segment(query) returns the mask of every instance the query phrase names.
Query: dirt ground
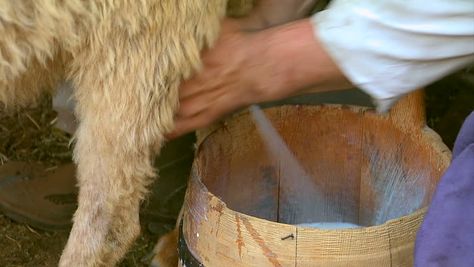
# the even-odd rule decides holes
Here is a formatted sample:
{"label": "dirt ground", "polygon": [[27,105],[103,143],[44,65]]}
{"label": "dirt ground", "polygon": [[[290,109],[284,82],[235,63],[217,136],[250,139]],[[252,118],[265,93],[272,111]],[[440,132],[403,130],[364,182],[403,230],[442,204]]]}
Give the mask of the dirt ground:
{"label": "dirt ground", "polygon": [[[0,114],[0,165],[7,160],[26,160],[41,161],[53,166],[70,161],[71,155],[69,144],[70,136],[54,128],[55,113],[51,110],[50,99],[46,98],[38,108],[30,109],[14,115]],[[474,71],[468,69],[446,78],[428,87],[426,96],[428,125],[440,134],[447,145],[451,147],[464,118],[474,109]],[[0,266],[55,266],[68,235],[68,231],[47,232],[34,229],[26,225],[12,221],[0,213]],[[172,226],[172,218],[165,224],[153,224],[151,220],[146,220],[142,227],[142,234],[120,266],[148,266],[148,261],[146,257],[152,249],[159,235],[163,233]],[[175,183],[173,187],[183,191],[173,200],[174,210],[171,214],[176,214],[176,210],[182,200],[184,190],[179,186],[185,183],[185,177],[180,180],[168,183]],[[180,178],[186,176],[185,168],[177,166],[170,171],[178,170]],[[191,163],[189,158],[183,162],[187,167]]]}
{"label": "dirt ground", "polygon": [[[63,248],[67,240],[68,232],[66,231],[47,232],[34,229],[24,224],[15,223],[0,213],[0,266],[4,267],[23,266],[56,266]],[[146,257],[152,250],[157,239],[157,235],[153,235],[148,231],[144,231],[124,260],[119,266],[148,266],[148,260]]]}
{"label": "dirt ground", "polygon": [[[161,157],[157,160],[156,165],[160,171],[160,179],[152,185],[151,191],[155,192],[144,204],[141,212],[142,224],[142,234],[119,266],[148,266],[150,260],[149,256],[159,236],[171,230],[183,199],[185,190],[185,185],[192,160],[194,137],[189,135],[170,143],[163,148]],[[27,108],[18,113],[10,114],[0,112],[0,166],[9,161],[43,162],[47,168],[53,168],[62,164],[71,162],[71,156],[70,135],[54,127],[56,114],[52,109],[50,96],[45,96],[37,107]],[[0,212],[0,267],[21,266],[56,266],[68,236],[68,230],[51,232],[35,229],[27,225],[13,221]]]}

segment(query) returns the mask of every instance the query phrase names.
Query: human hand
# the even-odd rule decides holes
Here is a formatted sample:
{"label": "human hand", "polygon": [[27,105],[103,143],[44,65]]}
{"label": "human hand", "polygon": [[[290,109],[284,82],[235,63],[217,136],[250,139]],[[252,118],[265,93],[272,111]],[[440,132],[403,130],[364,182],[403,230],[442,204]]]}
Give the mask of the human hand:
{"label": "human hand", "polygon": [[308,19],[257,32],[248,32],[242,31],[242,26],[238,21],[229,19],[223,22],[220,36],[212,49],[205,50],[202,54],[203,69],[181,85],[179,93],[180,106],[175,118],[175,130],[166,136],[171,139],[199,128],[205,127],[225,115],[251,104],[277,100],[300,93],[344,89],[352,86],[325,51],[314,34],[312,24]]}
{"label": "human hand", "polygon": [[175,130],[168,137],[173,138],[198,128],[207,126],[224,115],[245,106],[260,100],[258,88],[255,77],[266,74],[261,72],[261,57],[258,44],[254,43],[253,34],[241,31],[242,24],[232,18],[223,22],[220,36],[212,49],[203,51],[202,58],[203,70],[190,79],[182,83],[179,93],[180,106],[176,115]]}

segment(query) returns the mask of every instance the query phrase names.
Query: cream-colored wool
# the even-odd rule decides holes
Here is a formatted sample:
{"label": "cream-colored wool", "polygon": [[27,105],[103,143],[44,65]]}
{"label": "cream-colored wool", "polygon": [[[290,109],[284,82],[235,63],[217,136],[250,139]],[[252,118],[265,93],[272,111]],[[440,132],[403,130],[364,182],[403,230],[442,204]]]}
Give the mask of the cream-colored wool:
{"label": "cream-colored wool", "polygon": [[[59,81],[68,77],[73,83],[77,102],[76,113],[80,124],[75,136],[76,140],[74,158],[78,166],[79,206],[74,217],[74,224],[67,244],[60,261],[60,266],[113,266],[120,260],[139,233],[139,203],[145,196],[147,187],[155,175],[151,160],[158,152],[164,140],[163,135],[173,128],[173,116],[178,104],[178,87],[183,78],[189,77],[200,65],[199,51],[204,47],[211,45],[218,35],[220,19],[225,15],[227,0],[34,0],[2,0],[0,4],[0,104],[8,109],[33,103],[47,88],[55,88]],[[245,5],[246,0],[235,0]]]}

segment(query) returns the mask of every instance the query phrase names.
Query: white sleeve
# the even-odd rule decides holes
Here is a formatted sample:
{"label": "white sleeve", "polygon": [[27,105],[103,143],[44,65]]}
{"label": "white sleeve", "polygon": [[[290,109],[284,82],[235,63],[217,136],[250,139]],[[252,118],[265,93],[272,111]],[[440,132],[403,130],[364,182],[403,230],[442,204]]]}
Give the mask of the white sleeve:
{"label": "white sleeve", "polygon": [[316,34],[329,54],[347,77],[355,85],[373,97],[380,111],[386,111],[402,95],[426,85],[469,64],[474,61],[474,0],[333,0],[328,9],[313,15],[312,20]]}

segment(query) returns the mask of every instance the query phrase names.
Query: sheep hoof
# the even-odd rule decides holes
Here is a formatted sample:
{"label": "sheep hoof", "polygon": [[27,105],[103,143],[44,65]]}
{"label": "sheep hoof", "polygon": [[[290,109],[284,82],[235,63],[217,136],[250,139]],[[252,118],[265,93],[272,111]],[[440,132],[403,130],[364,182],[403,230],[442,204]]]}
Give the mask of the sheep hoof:
{"label": "sheep hoof", "polygon": [[151,255],[146,257],[152,258],[149,267],[178,267],[178,253],[177,249],[178,239],[178,233],[176,228],[174,230],[163,236],[159,239]]}

